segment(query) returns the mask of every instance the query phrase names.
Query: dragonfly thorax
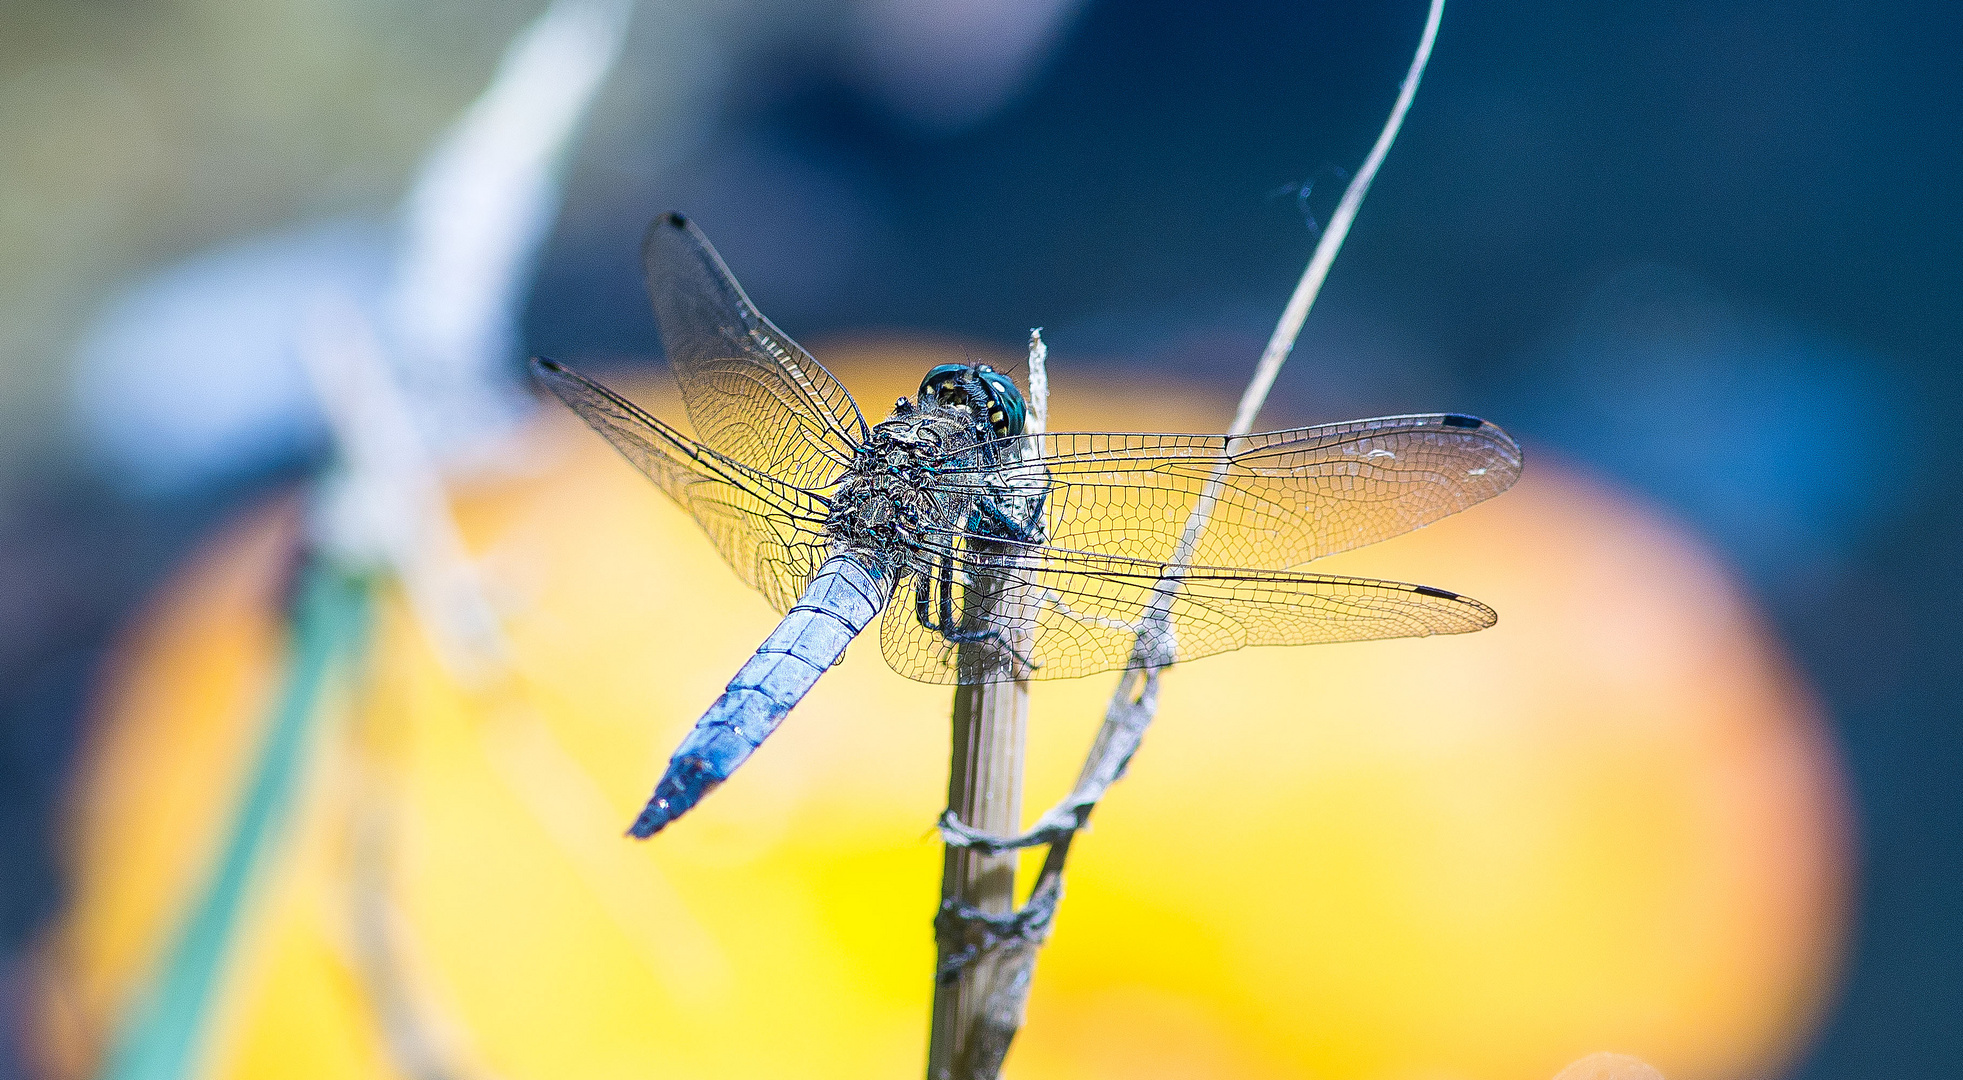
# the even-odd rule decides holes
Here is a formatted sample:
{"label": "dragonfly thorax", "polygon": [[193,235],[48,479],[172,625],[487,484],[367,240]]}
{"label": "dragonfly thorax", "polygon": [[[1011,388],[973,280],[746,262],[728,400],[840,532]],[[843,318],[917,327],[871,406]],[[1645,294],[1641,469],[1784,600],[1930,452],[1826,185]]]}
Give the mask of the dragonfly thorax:
{"label": "dragonfly thorax", "polygon": [[985,440],[969,408],[927,400],[916,405],[903,399],[891,418],[873,427],[832,497],[826,531],[835,542],[911,551],[926,537],[952,532],[967,519],[971,499],[947,491],[940,478],[945,469],[969,467],[977,461]]}

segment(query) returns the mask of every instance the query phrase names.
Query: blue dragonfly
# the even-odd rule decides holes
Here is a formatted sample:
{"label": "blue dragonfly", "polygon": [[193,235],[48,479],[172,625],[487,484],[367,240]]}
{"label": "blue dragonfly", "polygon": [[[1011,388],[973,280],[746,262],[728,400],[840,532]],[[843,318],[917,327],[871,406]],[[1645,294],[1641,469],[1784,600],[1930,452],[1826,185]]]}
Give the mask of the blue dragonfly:
{"label": "blue dragonfly", "polygon": [[757,311],[698,228],[674,213],[650,225],[642,255],[659,331],[696,436],[685,435],[599,383],[549,359],[533,361],[538,379],[695,518],[736,573],[784,617],[682,742],[629,835],[651,837],[731,776],[877,616],[882,655],[900,675],[942,685],[1075,677],[1131,667],[1157,668],[1248,646],[1339,642],[1474,631],[1494,625],[1497,614],[1479,601],[1430,586],[1306,573],[1288,568],[1404,533],[1505,491],[1521,471],[1520,447],[1496,425],[1458,413],[1397,416],[1247,435],[1026,433],[1026,403],[1011,379],[983,364],[935,366],[885,420],[871,426],[841,383]]}

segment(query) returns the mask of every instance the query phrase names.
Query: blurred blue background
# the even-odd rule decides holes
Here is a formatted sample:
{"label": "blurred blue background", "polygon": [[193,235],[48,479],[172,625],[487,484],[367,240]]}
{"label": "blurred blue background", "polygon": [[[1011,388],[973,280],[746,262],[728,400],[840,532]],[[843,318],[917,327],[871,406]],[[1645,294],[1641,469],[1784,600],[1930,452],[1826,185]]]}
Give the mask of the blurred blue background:
{"label": "blurred blue background", "polygon": [[[1935,3],[1530,4],[1465,0],[1450,7],[1423,90],[1264,416],[1276,425],[1432,408],[1475,411],[1504,423],[1535,450],[1584,462],[1662,504],[1731,559],[1827,702],[1853,784],[1860,858],[1853,950],[1830,1019],[1796,1076],[1948,1076],[1963,1029],[1963,707],[1957,688],[1963,477],[1926,441],[1961,405],[1954,353],[1963,325],[1963,10]],[[619,366],[658,354],[636,260],[638,232],[656,211],[682,208],[701,222],[763,309],[796,336],[930,334],[1013,350],[1042,324],[1058,367],[1194,372],[1237,390],[1343,186],[1382,123],[1425,15],[1421,4],[1239,3],[1208,10],[1164,2],[704,2],[642,5],[575,153],[518,330],[525,351]],[[302,297],[323,281],[363,298],[382,288],[390,217],[427,147],[488,80],[503,46],[541,4],[330,0],[280,7],[224,0],[8,0],[0,44],[0,742],[0,955],[12,957],[59,905],[57,810],[94,664],[129,606],[231,509],[319,460],[323,438],[289,340]]]}

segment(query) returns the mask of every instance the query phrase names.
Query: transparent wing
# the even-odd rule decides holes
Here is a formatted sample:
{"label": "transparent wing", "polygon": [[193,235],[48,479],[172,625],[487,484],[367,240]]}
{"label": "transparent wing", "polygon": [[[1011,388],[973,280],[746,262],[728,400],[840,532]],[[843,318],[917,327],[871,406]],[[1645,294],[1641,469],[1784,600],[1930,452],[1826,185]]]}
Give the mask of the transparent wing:
{"label": "transparent wing", "polygon": [[678,380],[690,420],[702,443],[726,458],[799,487],[818,491],[830,485],[851,460],[856,446],[868,436],[867,425],[849,393],[827,370],[759,313],[700,231],[679,214],[657,218],[644,237],[643,257],[647,283],[664,348]]}
{"label": "transparent wing", "polygon": [[[979,495],[1003,489],[1047,489],[1047,540],[1057,547],[1154,562],[1281,569],[1402,534],[1503,492],[1517,480],[1522,462],[1519,446],[1500,427],[1476,418],[1449,413],[1380,418],[1257,434],[1235,439],[1217,435],[1062,433],[1023,437],[1018,452],[1001,454],[1010,463],[949,473],[946,487]],[[1214,501],[1204,529],[1184,559],[1178,550],[1190,513],[1210,494]]]}
{"label": "transparent wing", "polygon": [[540,381],[695,518],[736,573],[781,612],[790,609],[830,550],[822,531],[828,504],[822,496],[764,474],[684,436],[608,388],[553,361],[538,358],[533,365]]}
{"label": "transparent wing", "polygon": [[942,590],[935,561],[949,552],[926,553],[919,570],[900,582],[881,624],[882,651],[890,667],[912,679],[945,684],[1005,681],[1024,665],[1033,679],[1073,678],[1131,666],[1135,657],[1154,665],[1191,660],[1250,646],[1325,643],[1470,632],[1492,626],[1498,617],[1486,604],[1439,589],[1403,583],[1288,572],[1261,572],[1201,566],[1168,569],[1163,564],[1027,545],[1011,545],[1006,555],[990,558],[956,551],[949,570],[949,606],[961,628],[970,633],[994,631],[1000,638],[965,647],[921,623],[917,610],[924,595],[930,619],[941,609]]}

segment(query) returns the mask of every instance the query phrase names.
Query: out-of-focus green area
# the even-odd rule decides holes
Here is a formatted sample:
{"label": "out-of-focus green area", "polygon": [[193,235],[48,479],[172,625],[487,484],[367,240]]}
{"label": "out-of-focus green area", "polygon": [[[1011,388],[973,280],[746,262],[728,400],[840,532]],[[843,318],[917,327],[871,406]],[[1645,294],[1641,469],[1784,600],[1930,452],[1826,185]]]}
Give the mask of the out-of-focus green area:
{"label": "out-of-focus green area", "polygon": [[14,471],[66,434],[68,361],[85,321],[111,289],[142,270],[229,241],[310,218],[373,214],[397,200],[429,143],[483,87],[489,67],[537,5],[509,0],[392,3],[363,0],[266,4],[247,0],[39,2],[8,0],[0,16],[0,305],[0,491],[17,481]]}

